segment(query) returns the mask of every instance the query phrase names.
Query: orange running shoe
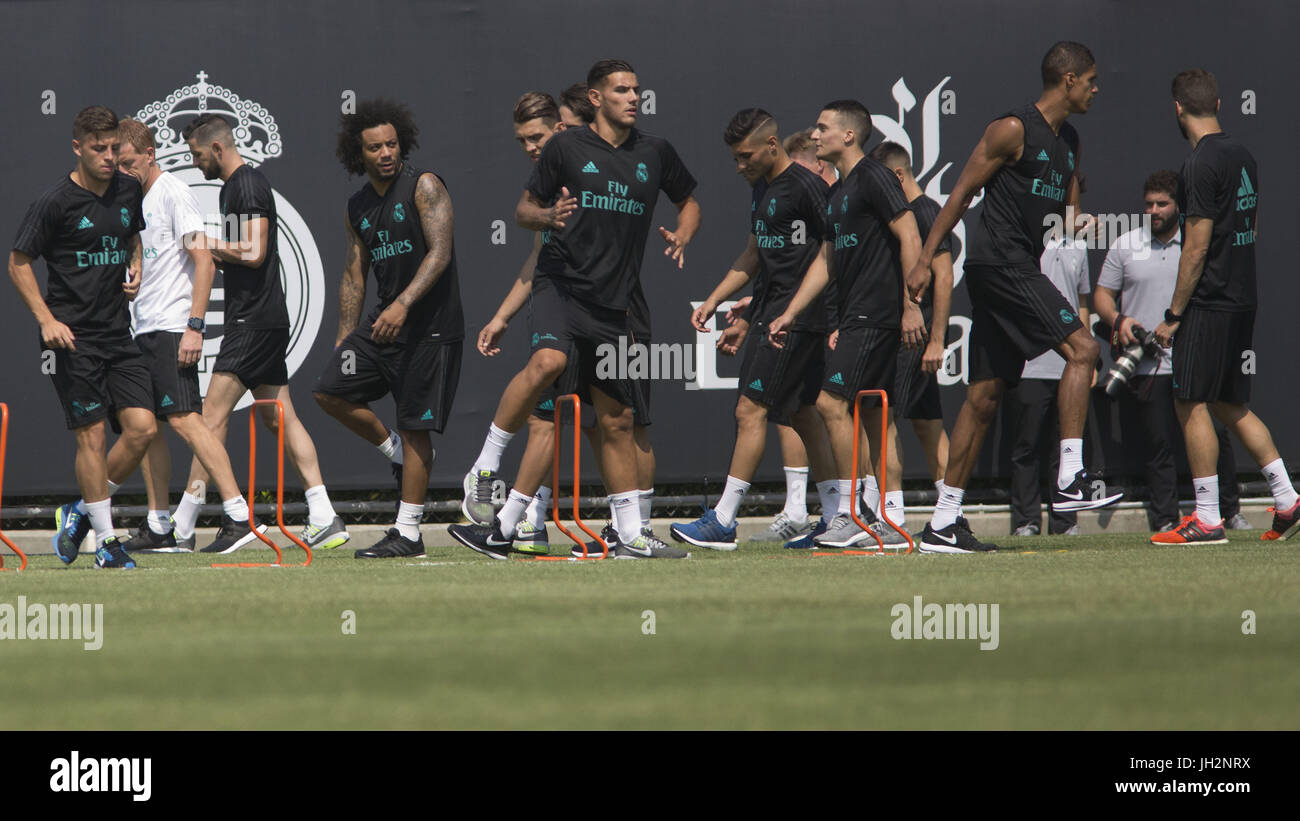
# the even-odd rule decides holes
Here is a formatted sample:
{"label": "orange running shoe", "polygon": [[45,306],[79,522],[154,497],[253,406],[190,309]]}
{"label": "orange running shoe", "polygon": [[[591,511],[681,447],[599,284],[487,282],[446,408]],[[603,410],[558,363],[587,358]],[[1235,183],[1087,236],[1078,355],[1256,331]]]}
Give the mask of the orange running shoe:
{"label": "orange running shoe", "polygon": [[1300,499],[1288,511],[1280,512],[1271,506],[1268,510],[1274,513],[1272,527],[1261,536],[1261,540],[1268,541],[1292,538],[1300,528]]}
{"label": "orange running shoe", "polygon": [[1184,516],[1178,526],[1156,534],[1150,537],[1151,544],[1172,545],[1203,544],[1224,544],[1228,542],[1222,522],[1210,527],[1202,523],[1196,515]]}

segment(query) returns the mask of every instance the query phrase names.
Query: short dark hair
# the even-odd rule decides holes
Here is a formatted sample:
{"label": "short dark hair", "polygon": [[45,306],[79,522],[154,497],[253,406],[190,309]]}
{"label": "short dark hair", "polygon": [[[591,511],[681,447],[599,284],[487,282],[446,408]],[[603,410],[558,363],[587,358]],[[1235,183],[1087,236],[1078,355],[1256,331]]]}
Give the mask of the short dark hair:
{"label": "short dark hair", "polygon": [[834,112],[837,116],[848,120],[850,129],[855,131],[858,147],[864,146],[872,131],[871,115],[867,107],[857,100],[843,99],[830,102],[823,106],[822,110]]}
{"label": "short dark hair", "polygon": [[575,83],[564,90],[560,96],[559,105],[569,108],[586,123],[594,122],[595,112],[588,96],[588,85],[584,83]]}
{"label": "short dark hair", "polygon": [[155,137],[149,128],[137,120],[130,118],[125,118],[119,122],[118,127],[119,135],[123,142],[130,143],[137,152],[143,153],[152,148],[156,149]]}
{"label": "short dark hair", "polygon": [[1213,74],[1202,69],[1188,69],[1178,73],[1172,81],[1171,90],[1174,100],[1180,104],[1187,113],[1193,116],[1212,116],[1216,114],[1219,98],[1217,82]]}
{"label": "short dark hair", "polygon": [[515,124],[522,124],[540,118],[549,126],[553,126],[560,118],[558,107],[555,100],[548,93],[539,91],[525,92],[516,102],[513,111],[513,120]]}
{"label": "short dark hair", "polygon": [[73,140],[82,141],[87,135],[116,132],[118,128],[119,118],[109,107],[98,105],[94,105],[81,110],[73,120]]}
{"label": "short dark hair", "polygon": [[909,175],[913,174],[910,156],[908,152],[901,144],[890,141],[886,141],[875,147],[870,154],[872,158],[883,164],[891,170],[901,167],[906,169]]}
{"label": "short dark hair", "polygon": [[191,120],[182,130],[182,138],[188,142],[192,140],[200,144],[210,144],[214,142],[219,142],[227,146],[234,146],[233,130],[229,122],[224,118],[212,113],[204,113]]}
{"label": "short dark hair", "polygon": [[1174,171],[1161,169],[1154,172],[1146,179],[1143,189],[1143,195],[1153,192],[1166,193],[1172,197],[1176,197],[1178,177]]}
{"label": "short dark hair", "polygon": [[1071,41],[1059,41],[1052,46],[1042,59],[1041,68],[1042,83],[1044,88],[1055,86],[1062,81],[1067,73],[1081,75],[1095,65],[1095,60],[1090,50],[1082,44]]}
{"label": "short dark hair", "polygon": [[790,135],[784,140],[783,147],[787,154],[791,156],[806,154],[811,153],[815,153],[816,147],[811,138],[812,129],[808,128]]}
{"label": "short dark hair", "polygon": [[724,131],[723,138],[726,145],[734,147],[759,130],[777,130],[777,124],[773,116],[761,108],[747,108],[739,111],[731,119]]}
{"label": "short dark hair", "polygon": [[340,128],[336,146],[336,157],[350,174],[360,175],[365,173],[361,144],[362,133],[366,130],[384,124],[391,125],[396,131],[402,161],[406,160],[412,149],[418,147],[417,136],[419,132],[409,108],[404,104],[385,97],[357,102],[355,113],[341,115]]}
{"label": "short dark hair", "polygon": [[614,73],[622,72],[635,73],[634,69],[628,62],[618,59],[606,58],[598,61],[589,69],[586,80],[588,88],[597,88],[605,78]]}

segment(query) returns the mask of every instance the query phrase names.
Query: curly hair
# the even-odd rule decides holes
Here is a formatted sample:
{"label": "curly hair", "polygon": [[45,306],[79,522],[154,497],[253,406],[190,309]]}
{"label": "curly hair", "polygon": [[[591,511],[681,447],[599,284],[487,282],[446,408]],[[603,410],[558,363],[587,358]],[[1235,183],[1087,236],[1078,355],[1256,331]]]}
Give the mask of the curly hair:
{"label": "curly hair", "polygon": [[396,130],[402,161],[406,160],[411,150],[418,147],[417,136],[419,132],[408,106],[389,98],[359,101],[354,114],[342,114],[336,149],[336,157],[350,174],[361,175],[365,173],[360,136],[366,130],[384,124],[390,125]]}

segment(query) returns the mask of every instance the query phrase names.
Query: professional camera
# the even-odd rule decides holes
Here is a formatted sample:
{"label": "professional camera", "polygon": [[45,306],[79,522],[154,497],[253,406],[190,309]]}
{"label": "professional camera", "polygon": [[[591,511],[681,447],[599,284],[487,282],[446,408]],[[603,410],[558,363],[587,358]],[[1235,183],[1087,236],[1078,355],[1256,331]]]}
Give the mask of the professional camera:
{"label": "professional camera", "polygon": [[1126,385],[1142,359],[1148,356],[1158,359],[1165,354],[1163,349],[1152,333],[1135,324],[1131,330],[1136,341],[1122,349],[1104,378],[1104,388],[1107,395],[1114,396]]}

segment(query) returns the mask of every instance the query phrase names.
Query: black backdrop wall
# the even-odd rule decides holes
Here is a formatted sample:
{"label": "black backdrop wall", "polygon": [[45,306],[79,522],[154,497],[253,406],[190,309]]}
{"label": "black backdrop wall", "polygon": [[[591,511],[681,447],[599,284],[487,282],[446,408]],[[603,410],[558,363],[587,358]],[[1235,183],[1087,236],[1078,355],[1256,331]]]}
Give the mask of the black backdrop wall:
{"label": "black backdrop wall", "polygon": [[[1298,28],[1295,4],[942,2],[666,2],[618,4],[564,0],[557,2],[220,3],[127,1],[115,3],[4,3],[0,14],[8,45],[0,55],[4,196],[0,200],[0,229],[13,234],[29,202],[71,168],[70,123],[78,109],[97,102],[176,126],[203,106],[248,117],[250,146],[281,198],[284,268],[295,329],[290,361],[295,403],[317,443],[329,485],[339,488],[387,487],[391,480],[380,456],[316,409],[309,391],[330,350],[337,319],[336,288],[343,264],[343,203],[361,180],[348,177],[333,157],[337,118],[348,98],[387,95],[409,102],[423,131],[414,159],[445,177],[456,209],[456,239],[469,335],[475,335],[505,293],[529,249],[530,235],[513,223],[513,209],[530,168],[510,132],[510,107],[519,93],[535,88],[557,93],[605,55],[628,59],[648,93],[639,127],[671,139],[696,177],[705,221],[681,272],[664,261],[652,236],[642,274],[653,311],[656,342],[694,343],[689,304],[706,296],[746,240],[748,189],[735,173],[720,132],[736,109],[759,104],[776,114],[785,132],[810,125],[825,100],[856,96],[875,113],[877,130],[911,145],[923,187],[943,198],[987,121],[1038,92],[1037,62],[1052,41],[1071,38],[1088,44],[1098,59],[1100,94],[1087,117],[1079,118],[1089,211],[1140,213],[1141,181],[1155,168],[1177,168],[1188,150],[1173,121],[1168,82],[1180,68],[1203,65],[1220,78],[1224,128],[1240,137],[1258,158],[1266,217],[1259,251],[1261,307],[1256,330],[1256,409],[1270,422],[1283,454],[1295,458],[1300,439],[1287,423],[1295,390],[1287,363],[1297,343],[1291,308],[1299,297],[1286,238],[1298,217],[1295,199],[1282,194],[1297,180],[1297,121],[1280,55],[1262,45]],[[0,398],[12,408],[9,494],[71,492],[73,445],[40,362],[36,324],[8,285],[0,286]],[[731,447],[736,362],[713,360],[705,343],[696,386],[665,379],[654,386],[660,482],[723,476]],[[509,330],[503,355],[487,361],[466,345],[463,376],[448,432],[437,441],[433,485],[453,486],[474,457],[503,385],[525,359],[524,317]],[[953,365],[943,397],[950,424],[962,395],[965,287],[958,283]],[[1004,472],[998,436],[989,441],[980,474]],[[759,479],[780,478],[780,462],[774,438]],[[911,436],[906,434],[909,477],[926,473]],[[239,466],[243,424],[236,419],[230,447]],[[671,226],[671,205],[661,201],[657,214]],[[215,213],[215,188],[199,194]],[[204,351],[216,354],[218,326]],[[170,161],[186,166],[183,147]],[[1092,253],[1094,278],[1103,255]]]}

